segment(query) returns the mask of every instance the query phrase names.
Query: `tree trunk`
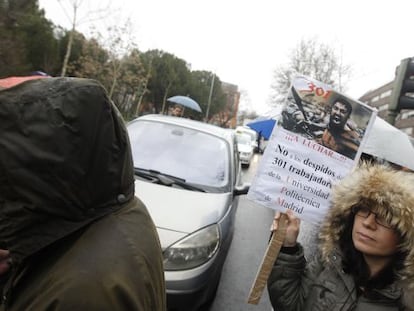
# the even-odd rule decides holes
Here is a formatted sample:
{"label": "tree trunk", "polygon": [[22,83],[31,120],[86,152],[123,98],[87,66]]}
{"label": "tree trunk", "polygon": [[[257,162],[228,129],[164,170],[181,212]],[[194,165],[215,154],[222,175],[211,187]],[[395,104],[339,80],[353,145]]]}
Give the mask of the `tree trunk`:
{"label": "tree trunk", "polygon": [[69,34],[67,47],[64,59],[62,66],[61,75],[61,77],[64,77],[66,74],[68,64],[71,53],[72,46],[74,38],[74,36],[76,28],[77,8],[76,4],[75,6],[74,4],[74,12],[72,24],[72,28]]}

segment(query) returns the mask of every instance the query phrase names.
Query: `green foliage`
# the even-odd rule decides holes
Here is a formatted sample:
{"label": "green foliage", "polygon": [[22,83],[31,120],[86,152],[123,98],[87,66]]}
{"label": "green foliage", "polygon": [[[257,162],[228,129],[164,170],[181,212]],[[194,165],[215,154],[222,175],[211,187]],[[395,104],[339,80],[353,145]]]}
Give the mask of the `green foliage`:
{"label": "green foliage", "polygon": [[[73,37],[71,52],[68,63],[67,74],[69,76],[74,76],[95,78],[99,78],[95,73],[91,74],[91,71],[95,72],[100,70],[97,68],[92,69],[89,61],[93,61],[94,66],[98,66],[99,62],[103,60],[103,55],[106,55],[106,51],[102,49],[98,42],[93,38],[89,40],[82,34],[75,31]],[[64,31],[60,40],[60,59],[63,60],[66,50],[69,38],[69,31]],[[61,69],[59,65],[59,69],[56,73],[56,75],[60,75]]]}
{"label": "green foliage", "polygon": [[54,70],[58,63],[57,50],[58,52],[58,43],[53,34],[53,26],[44,16],[44,12],[38,8],[38,4],[36,0],[18,0],[12,1],[0,0],[0,43],[1,47],[0,54],[0,76],[19,75],[29,74],[32,71],[40,70],[48,72]]}
{"label": "green foliage", "polygon": [[[74,34],[70,56],[66,70],[66,75],[100,80],[126,119],[131,119],[143,113],[154,112],[167,114],[169,106],[167,98],[177,95],[183,95],[191,97],[199,103],[203,111],[202,113],[186,109],[185,116],[200,120],[204,120],[207,109],[209,110],[209,117],[226,111],[226,96],[223,92],[219,77],[215,75],[210,104],[208,106],[212,84],[213,73],[206,71],[192,71],[186,61],[162,50],[150,50],[144,53],[140,52],[131,39],[125,41],[125,36],[129,28],[127,23],[123,26],[108,27],[109,38],[104,38],[99,32],[88,38],[75,30]],[[70,31],[58,27],[45,18],[44,11],[39,9],[37,0],[0,0],[0,78],[13,75],[27,75],[34,71],[41,70],[53,76],[59,76],[67,49]]]}
{"label": "green foliage", "polygon": [[141,60],[141,53],[136,48],[122,59],[122,65],[117,88],[115,94],[116,101],[121,112],[127,117],[134,117],[138,115],[139,106],[143,97],[147,91],[147,74]]}
{"label": "green foliage", "polygon": [[107,89],[109,86],[109,82],[107,78],[107,73],[106,64],[109,58],[107,53],[94,38],[88,40],[81,36],[75,34],[73,46],[67,73],[71,76],[94,79],[100,81]]}
{"label": "green foliage", "polygon": [[146,100],[154,103],[157,111],[166,112],[167,108],[167,104],[166,99],[175,95],[189,95],[191,78],[190,70],[189,70],[185,61],[176,57],[172,54],[157,50],[151,50],[143,54],[144,63],[147,71],[151,74],[148,83],[148,88],[150,91],[145,97]]}
{"label": "green foliage", "polygon": [[[222,89],[220,80],[216,75],[213,82],[213,78],[214,73],[206,71],[193,71],[192,74],[192,84],[191,86],[193,91],[194,97],[200,104],[201,108],[204,113],[203,117],[205,117],[205,113],[208,109],[209,113],[209,117],[222,111],[223,111],[226,104],[226,97]],[[210,107],[208,107],[208,103],[210,94],[210,91],[213,86]]]}

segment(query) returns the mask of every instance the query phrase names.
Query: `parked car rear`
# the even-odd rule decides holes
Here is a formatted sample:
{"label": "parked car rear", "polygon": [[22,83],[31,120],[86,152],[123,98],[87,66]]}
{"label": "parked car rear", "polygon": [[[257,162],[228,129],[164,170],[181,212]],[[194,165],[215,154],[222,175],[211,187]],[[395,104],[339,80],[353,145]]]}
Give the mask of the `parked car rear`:
{"label": "parked car rear", "polygon": [[254,153],[254,146],[250,135],[242,133],[238,133],[236,134],[236,138],[239,154],[240,160],[242,165],[248,167],[250,166],[250,163]]}
{"label": "parked car rear", "polygon": [[245,134],[250,136],[254,152],[259,152],[258,149],[258,133],[254,130],[246,126],[237,126],[235,130],[236,132],[236,134]]}

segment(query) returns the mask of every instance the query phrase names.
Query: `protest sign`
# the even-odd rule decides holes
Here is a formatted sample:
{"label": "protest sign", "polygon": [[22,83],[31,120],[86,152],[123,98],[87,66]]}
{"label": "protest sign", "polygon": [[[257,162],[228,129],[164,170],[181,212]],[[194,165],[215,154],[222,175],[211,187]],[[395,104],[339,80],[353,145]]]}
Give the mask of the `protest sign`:
{"label": "protest sign", "polygon": [[285,107],[282,111],[282,117],[273,131],[249,191],[248,198],[270,208],[283,212],[287,209],[293,210],[300,219],[314,223],[320,222],[326,213],[329,206],[330,193],[332,186],[346,175],[356,164],[362,151],[362,147],[376,116],[376,112],[370,107],[333,90],[330,86],[304,76],[299,76],[293,81]]}
{"label": "protest sign", "polygon": [[[299,76],[293,80],[285,105],[282,111],[282,117],[274,128],[247,196],[251,200],[283,213],[288,209],[294,211],[297,217],[305,221],[316,223],[321,221],[328,210],[332,186],[340,180],[357,164],[364,144],[377,114],[372,108],[335,91],[328,85],[304,76]],[[248,303],[258,304],[274,262],[277,257],[284,240],[286,215],[282,213],[279,223],[279,228],[273,234],[249,295]]]}

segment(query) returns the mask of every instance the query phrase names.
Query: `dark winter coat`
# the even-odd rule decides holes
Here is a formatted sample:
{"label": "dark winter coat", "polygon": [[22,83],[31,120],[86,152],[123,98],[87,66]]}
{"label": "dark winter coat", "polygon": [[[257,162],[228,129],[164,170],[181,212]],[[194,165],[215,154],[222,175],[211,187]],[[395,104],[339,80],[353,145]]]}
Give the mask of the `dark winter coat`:
{"label": "dark winter coat", "polygon": [[[387,310],[403,310],[408,307],[407,301],[411,300],[414,292],[414,183],[413,174],[397,171],[381,166],[374,166],[362,165],[358,172],[347,176],[335,187],[331,202],[332,206],[321,227],[320,236],[320,255],[307,263],[300,245],[295,249],[290,248],[282,250],[275,263],[268,281],[268,291],[273,306],[276,311],[292,310],[304,310],[308,311],[321,310],[337,311],[354,310],[370,311]],[[351,212],[351,207],[366,199],[376,202],[381,207],[379,212],[386,217],[399,232],[404,234],[401,249],[407,252],[403,268],[396,272],[399,276],[398,280],[385,288],[375,291],[375,297],[370,296],[358,295],[354,280],[351,275],[344,272],[342,262],[342,254],[338,247],[339,237],[343,234],[347,220]]]}
{"label": "dark winter coat", "polygon": [[27,82],[12,88],[0,91],[0,247],[10,250],[13,263],[11,272],[3,280],[3,299],[0,310],[165,310],[165,292],[161,250],[155,227],[144,205],[134,195],[133,165],[128,136],[122,119],[101,85],[94,80],[70,78],[48,78]]}

